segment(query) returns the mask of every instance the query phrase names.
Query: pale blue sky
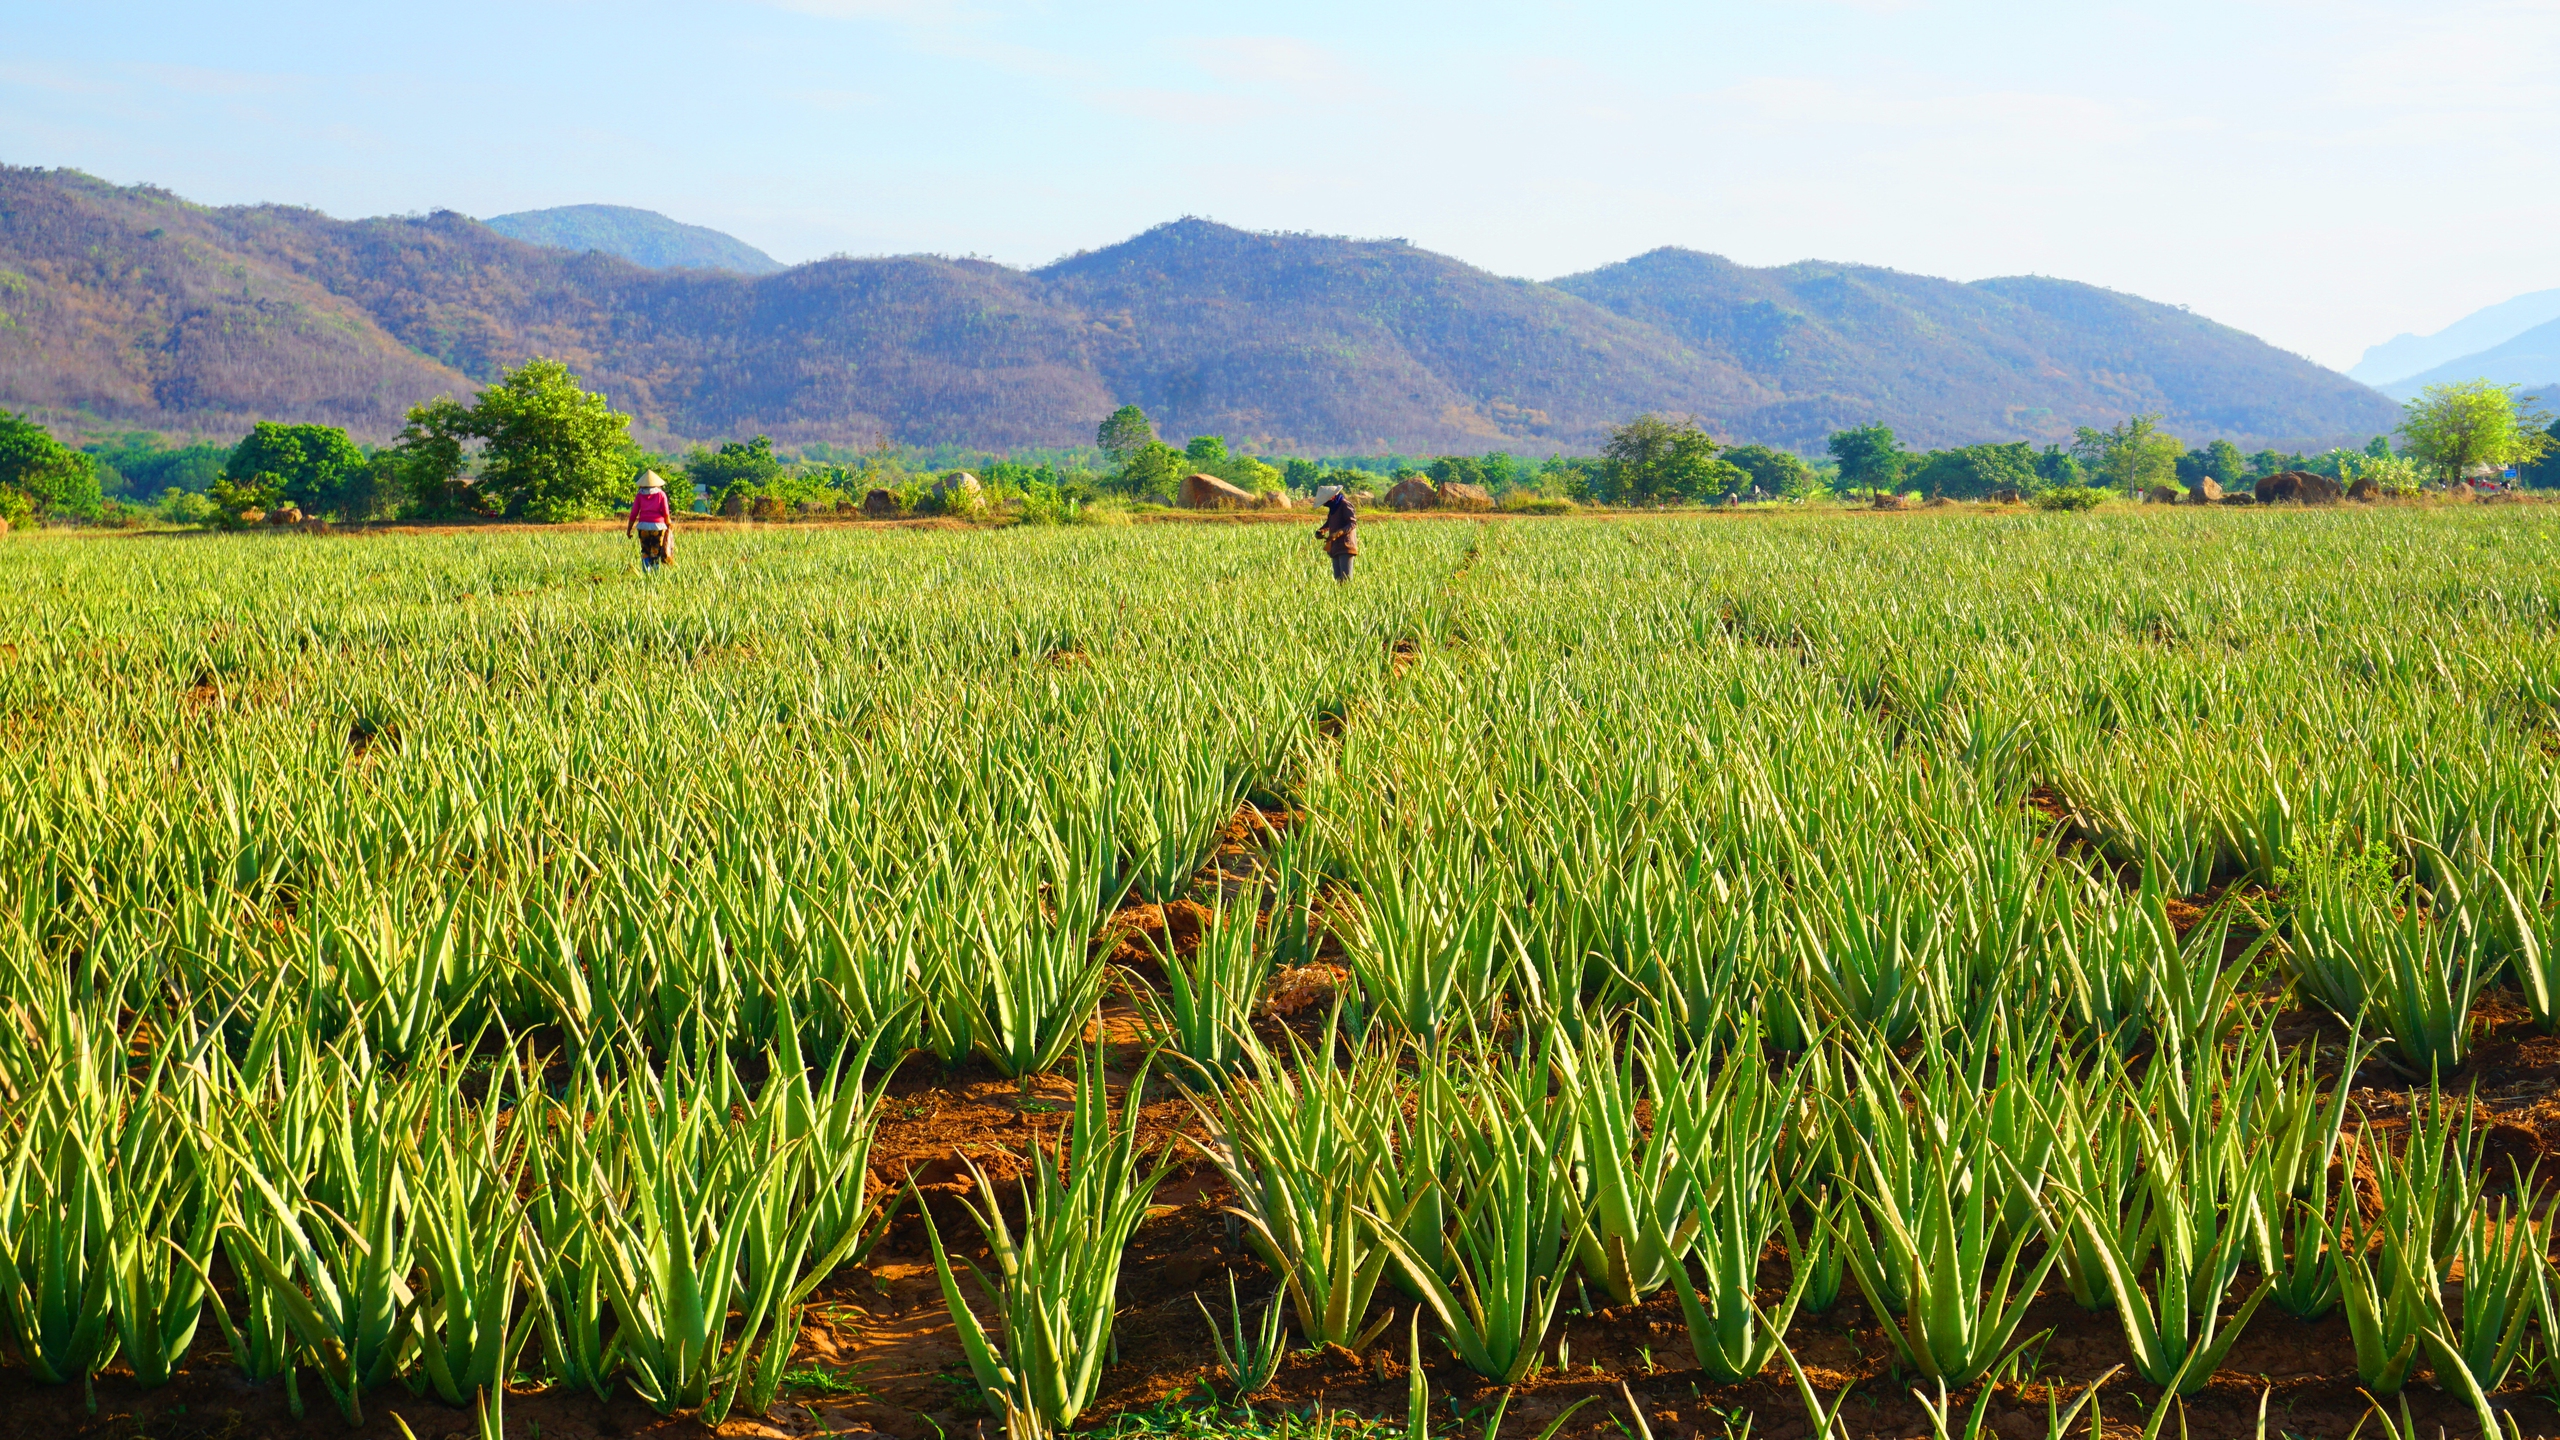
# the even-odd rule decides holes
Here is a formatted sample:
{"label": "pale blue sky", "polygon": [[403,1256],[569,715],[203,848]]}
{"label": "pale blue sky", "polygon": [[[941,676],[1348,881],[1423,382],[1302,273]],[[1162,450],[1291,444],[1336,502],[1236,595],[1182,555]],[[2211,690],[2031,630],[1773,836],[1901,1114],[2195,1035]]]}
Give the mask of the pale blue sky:
{"label": "pale blue sky", "polygon": [[2559,284],[2560,0],[2225,0],[2083,5],[1882,0],[1781,4],[1115,4],[789,0],[768,4],[449,0],[441,5],[0,2],[0,162],[69,166],[215,203],[289,201],[345,217],[446,207],[478,215],[584,201],[636,205],[732,232],[783,259],[932,250],[1034,265],[1188,213],[1249,227],[1403,237],[1505,274],[1548,279],[1675,243],[1762,265],[1818,256],[1951,276],[2052,273],[2184,304],[2340,368],[2400,330],[2431,331],[2486,303]]}

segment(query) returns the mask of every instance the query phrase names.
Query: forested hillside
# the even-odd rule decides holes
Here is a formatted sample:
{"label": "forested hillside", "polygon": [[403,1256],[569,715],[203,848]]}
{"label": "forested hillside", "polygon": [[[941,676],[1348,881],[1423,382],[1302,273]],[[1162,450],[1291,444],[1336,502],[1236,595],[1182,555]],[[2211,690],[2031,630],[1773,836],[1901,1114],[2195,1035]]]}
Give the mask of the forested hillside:
{"label": "forested hillside", "polygon": [[643,437],[701,439],[762,432],[784,441],[959,443],[992,448],[1089,443],[1095,423],[1122,401],[1142,403],[1172,437],[1214,432],[1263,454],[1588,450],[1610,425],[1643,411],[1696,413],[1723,439],[1813,449],[1831,429],[1882,422],[1916,445],[2067,440],[2073,429],[2156,409],[2169,430],[2298,445],[2362,439],[2390,426],[2395,407],[2347,379],[2185,311],[2066,281],[2014,278],[1966,285],[1862,267],[1810,263],[1764,271],[1672,249],[1550,284],[1507,279],[1402,243],[1249,233],[1190,219],[1033,271],[925,256],[828,260],[769,275],[645,268],[611,255],[539,248],[454,213],[347,221],[288,207],[201,208],[151,188],[120,189],[72,171],[0,170],[0,406],[37,409],[63,424],[236,434],[251,419],[323,420],[376,439],[396,431],[407,406],[437,394],[463,394],[535,354],[563,359],[634,416]]}

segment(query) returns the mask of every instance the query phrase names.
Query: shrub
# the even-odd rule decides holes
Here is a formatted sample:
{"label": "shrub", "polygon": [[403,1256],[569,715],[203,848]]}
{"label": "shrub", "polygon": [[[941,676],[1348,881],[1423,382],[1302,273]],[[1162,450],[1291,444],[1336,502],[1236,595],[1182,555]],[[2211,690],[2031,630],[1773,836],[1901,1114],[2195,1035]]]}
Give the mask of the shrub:
{"label": "shrub", "polygon": [[2051,512],[2074,512],[2088,510],[2098,505],[2105,497],[2105,491],[2083,484],[2054,484],[2036,491],[2027,500],[2036,509]]}
{"label": "shrub", "polygon": [[170,486],[164,490],[155,508],[160,518],[167,523],[183,525],[207,525],[214,521],[218,513],[216,506],[206,496]]}

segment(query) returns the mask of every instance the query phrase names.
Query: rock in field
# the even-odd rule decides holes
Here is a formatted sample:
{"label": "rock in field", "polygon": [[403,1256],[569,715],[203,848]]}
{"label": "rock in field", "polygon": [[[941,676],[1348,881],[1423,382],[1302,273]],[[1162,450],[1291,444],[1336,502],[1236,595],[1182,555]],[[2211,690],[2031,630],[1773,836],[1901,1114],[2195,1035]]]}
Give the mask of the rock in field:
{"label": "rock in field", "polygon": [[2261,478],[2255,486],[2256,500],[2261,504],[2283,502],[2310,504],[2334,503],[2342,496],[2341,488],[2334,479],[2308,471],[2284,471]]}
{"label": "rock in field", "polygon": [[1438,490],[1426,479],[1414,476],[1392,486],[1385,497],[1388,505],[1394,509],[1408,511],[1436,508],[1440,499]]}
{"label": "rock in field", "polygon": [[1184,508],[1203,509],[1248,508],[1253,507],[1255,498],[1252,494],[1218,477],[1203,473],[1193,473],[1181,482],[1179,502]]}

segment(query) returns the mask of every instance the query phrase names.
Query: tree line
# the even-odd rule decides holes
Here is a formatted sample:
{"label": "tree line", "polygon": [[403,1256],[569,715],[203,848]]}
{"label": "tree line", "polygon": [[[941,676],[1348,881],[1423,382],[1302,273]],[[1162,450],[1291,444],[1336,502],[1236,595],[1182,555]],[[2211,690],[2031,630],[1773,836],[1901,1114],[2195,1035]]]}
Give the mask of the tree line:
{"label": "tree line", "polygon": [[415,407],[390,445],[362,447],[336,426],[259,422],[233,446],[165,447],[133,435],[72,449],[26,418],[0,411],[0,519],[119,520],[151,514],[172,522],[240,525],[284,511],[347,521],[481,517],[553,522],[606,514],[629,500],[639,474],[652,469],[717,513],[770,517],[815,509],[850,510],[869,492],[885,491],[902,514],[967,504],[1034,520],[1073,518],[1089,507],[1174,502],[1184,476],[1207,472],[1250,493],[1310,494],[1329,484],[1366,497],[1407,479],[1478,486],[1499,499],[1639,507],[1904,492],[1968,499],[2010,490],[2063,507],[2212,480],[2233,489],[2282,471],[2308,471],[2401,492],[2512,466],[2525,484],[2560,487],[2560,425],[2513,388],[2482,380],[2432,387],[2410,402],[2394,435],[2317,455],[2241,450],[2226,438],[2192,447],[2161,430],[2159,415],[2134,415],[2105,430],[2082,426],[2069,446],[2010,441],[1909,452],[1883,424],[1834,431],[1819,460],[1763,445],[1721,445],[1695,417],[1643,414],[1612,430],[1597,455],[1531,459],[1506,453],[1336,460],[1247,454],[1212,434],[1170,445],[1139,406],[1125,404],[1098,425],[1092,458],[978,461],[979,488],[955,492],[939,467],[921,466],[885,441],[859,453],[821,446],[787,457],[762,435],[671,455],[649,454],[629,434],[629,421],[560,362],[538,358],[510,371],[467,405],[445,396]]}

